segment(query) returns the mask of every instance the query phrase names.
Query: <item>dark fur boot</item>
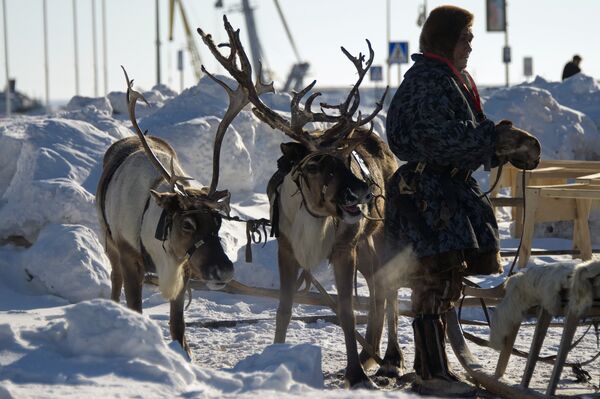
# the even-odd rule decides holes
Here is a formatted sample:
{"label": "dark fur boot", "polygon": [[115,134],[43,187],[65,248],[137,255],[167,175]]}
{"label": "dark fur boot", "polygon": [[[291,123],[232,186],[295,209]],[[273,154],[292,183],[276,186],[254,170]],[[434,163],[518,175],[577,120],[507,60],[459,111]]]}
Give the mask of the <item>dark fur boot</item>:
{"label": "dark fur boot", "polygon": [[415,350],[415,360],[414,365],[416,376],[414,389],[420,394],[429,395],[455,397],[466,397],[473,396],[477,390],[474,386],[460,380],[448,369],[448,362],[445,350],[445,325],[439,314],[417,316],[413,322]]}

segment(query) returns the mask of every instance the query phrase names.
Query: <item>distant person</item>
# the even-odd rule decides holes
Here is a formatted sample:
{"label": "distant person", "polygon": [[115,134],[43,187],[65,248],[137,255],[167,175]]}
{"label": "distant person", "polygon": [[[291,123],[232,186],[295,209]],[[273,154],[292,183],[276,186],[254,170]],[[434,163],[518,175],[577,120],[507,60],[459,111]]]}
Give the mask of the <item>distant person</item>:
{"label": "distant person", "polygon": [[574,55],[571,61],[568,62],[564,67],[562,75],[562,79],[563,81],[568,78],[576,74],[581,72],[579,65],[582,59],[579,55]]}

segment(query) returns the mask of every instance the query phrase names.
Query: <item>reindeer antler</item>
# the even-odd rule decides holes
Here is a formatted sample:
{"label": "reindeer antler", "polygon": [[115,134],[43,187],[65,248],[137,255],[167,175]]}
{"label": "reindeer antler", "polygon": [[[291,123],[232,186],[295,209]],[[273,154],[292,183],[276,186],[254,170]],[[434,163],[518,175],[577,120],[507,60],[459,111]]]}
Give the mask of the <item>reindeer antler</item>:
{"label": "reindeer antler", "polygon": [[[199,27],[197,30],[205,43],[217,59],[229,72],[238,82],[244,81],[245,85],[239,84],[235,90],[231,89],[228,85],[207,71],[202,64],[202,71],[218,84],[224,88],[228,95],[229,99],[229,106],[219,125],[215,136],[215,140],[213,156],[213,175],[209,191],[209,195],[214,193],[218,184],[220,157],[220,149],[225,132],[233,120],[244,107],[251,102],[256,101],[261,102],[259,95],[268,92],[274,92],[273,83],[263,83],[260,77],[263,73],[259,70],[257,83],[253,85],[252,78],[252,70],[251,65],[245,53],[237,54],[237,46],[230,46],[231,51],[228,57],[223,56],[212,40],[211,35],[204,33]],[[224,17],[225,24],[229,37],[231,43],[240,43],[239,36],[239,30],[234,32],[226,17]],[[241,69],[236,68],[236,57],[240,59]]]}
{"label": "reindeer antler", "polygon": [[133,79],[129,80],[128,75],[124,67],[121,65],[125,76],[127,87],[126,97],[130,119],[137,135],[141,141],[146,154],[151,162],[163,177],[170,185],[173,192],[177,189],[180,193],[185,195],[185,190],[180,186],[179,182],[193,179],[190,177],[176,175],[174,170],[173,157],[171,159],[171,173],[169,173],[156,156],[150,147],[145,137],[147,130],[142,132],[137,122],[135,114],[135,107],[138,99],[142,99],[148,106],[148,103],[142,94],[133,89]]}
{"label": "reindeer antler", "polygon": [[[260,94],[274,91],[272,83],[266,84],[260,80],[261,73],[257,73],[257,83],[253,82],[251,65],[239,38],[239,29],[235,31],[224,15],[224,25],[230,42],[219,46],[227,46],[231,49],[228,56],[223,55],[212,40],[212,36],[197,28],[198,32],[212,53],[219,62],[239,84],[235,92],[224,83],[208,73],[203,69],[210,77],[227,90],[231,100],[233,93],[243,98],[243,104],[235,111],[230,112],[232,100],[225,116],[235,115],[249,102],[254,106],[253,111],[256,116],[273,128],[281,131],[291,138],[305,145],[311,150],[317,150],[332,147],[338,147],[341,141],[346,139],[359,127],[371,121],[383,107],[383,101],[387,93],[387,88],[381,100],[376,105],[375,111],[366,118],[362,119],[359,111],[358,120],[354,121],[352,117],[358,108],[360,101],[358,89],[367,71],[372,63],[374,55],[370,42],[366,40],[369,47],[369,59],[363,68],[365,56],[361,54],[357,57],[353,57],[347,50],[342,47],[344,54],[353,62],[359,73],[359,77],[344,103],[337,105],[329,105],[321,102],[321,112],[311,112],[312,102],[322,93],[316,92],[308,97],[302,109],[299,102],[316,85],[315,80],[298,93],[294,92],[291,102],[291,121],[270,108],[259,98]],[[304,126],[312,122],[336,123],[332,127],[326,130],[323,134],[315,135],[303,130]],[[220,140],[231,120],[224,117],[217,136]],[[339,115],[329,115],[323,109],[338,109]],[[360,135],[363,141],[367,135]],[[240,68],[237,64],[238,59]]]}
{"label": "reindeer antler", "polygon": [[342,51],[353,64],[357,70],[358,74],[358,79],[349,93],[345,101],[337,105],[332,105],[321,103],[321,108],[332,109],[337,109],[340,113],[336,124],[330,128],[326,129],[322,136],[322,142],[325,144],[338,142],[346,138],[357,128],[371,122],[374,118],[381,110],[388,91],[389,87],[386,88],[380,100],[376,102],[376,106],[373,112],[364,119],[359,111],[356,122],[353,119],[353,115],[357,111],[360,101],[359,87],[372,63],[374,58],[374,53],[370,41],[366,39],[369,51],[369,58],[363,67],[365,56],[360,52],[358,57],[352,56],[344,47],[340,47]]}

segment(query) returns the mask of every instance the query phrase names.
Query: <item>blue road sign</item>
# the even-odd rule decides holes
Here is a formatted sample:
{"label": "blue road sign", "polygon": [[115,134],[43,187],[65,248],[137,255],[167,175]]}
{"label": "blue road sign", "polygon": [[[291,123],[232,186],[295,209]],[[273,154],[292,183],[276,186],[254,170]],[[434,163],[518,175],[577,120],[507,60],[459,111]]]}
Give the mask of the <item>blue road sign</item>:
{"label": "blue road sign", "polygon": [[371,66],[370,71],[370,80],[373,81],[382,81],[383,79],[383,70],[382,66]]}
{"label": "blue road sign", "polygon": [[408,42],[389,42],[389,54],[388,52],[389,60],[389,64],[408,64]]}

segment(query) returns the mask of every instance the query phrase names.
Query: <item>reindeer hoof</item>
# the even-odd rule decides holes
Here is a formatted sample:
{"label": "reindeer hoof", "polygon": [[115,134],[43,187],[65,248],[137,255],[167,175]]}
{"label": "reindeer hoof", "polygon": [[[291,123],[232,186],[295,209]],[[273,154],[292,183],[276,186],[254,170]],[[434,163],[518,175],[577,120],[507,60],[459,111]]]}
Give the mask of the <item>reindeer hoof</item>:
{"label": "reindeer hoof", "polygon": [[384,364],[380,366],[375,375],[378,376],[390,378],[395,378],[399,379],[403,374],[405,371],[403,367],[399,367],[393,364],[388,363],[384,363]]}
{"label": "reindeer hoof", "polygon": [[351,383],[346,379],[345,383],[346,387],[352,390],[362,389],[373,390],[377,390],[378,386],[372,382],[369,378],[365,376],[365,379],[360,380],[354,383]]}

